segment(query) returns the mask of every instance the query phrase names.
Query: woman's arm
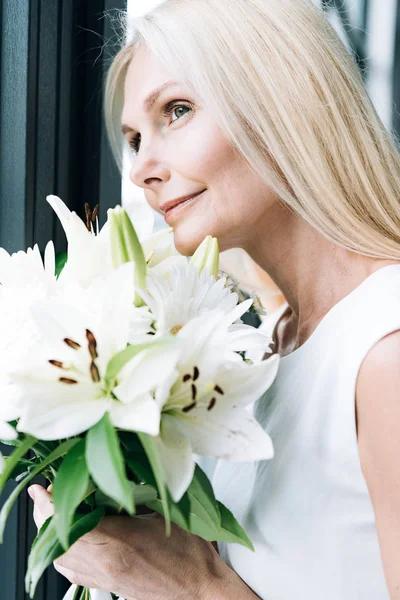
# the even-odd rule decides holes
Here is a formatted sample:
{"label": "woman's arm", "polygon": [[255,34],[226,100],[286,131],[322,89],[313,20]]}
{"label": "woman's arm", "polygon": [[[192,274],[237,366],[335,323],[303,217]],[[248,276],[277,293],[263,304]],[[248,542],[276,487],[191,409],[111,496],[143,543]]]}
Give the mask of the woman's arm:
{"label": "woman's arm", "polygon": [[391,600],[400,600],[400,331],[396,331],[379,341],[368,354],[361,367],[357,381],[356,400],[359,451],[362,469],[367,483],[374,509],[383,565]]}

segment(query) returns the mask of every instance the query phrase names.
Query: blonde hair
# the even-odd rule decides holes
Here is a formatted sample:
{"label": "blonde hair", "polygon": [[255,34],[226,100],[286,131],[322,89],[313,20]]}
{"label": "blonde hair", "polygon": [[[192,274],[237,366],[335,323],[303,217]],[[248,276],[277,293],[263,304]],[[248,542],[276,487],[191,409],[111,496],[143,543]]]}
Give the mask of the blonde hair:
{"label": "blonde hair", "polygon": [[369,98],[356,62],[325,17],[324,13],[309,0],[174,0],[167,0],[148,14],[126,25],[132,36],[113,61],[106,80],[105,111],[108,133],[117,160],[121,164],[122,148],[121,119],[124,82],[128,66],[138,47],[144,44],[185,82],[200,99],[244,158],[286,205],[332,242],[351,251],[375,258],[400,259],[400,155],[393,137],[386,131]]}

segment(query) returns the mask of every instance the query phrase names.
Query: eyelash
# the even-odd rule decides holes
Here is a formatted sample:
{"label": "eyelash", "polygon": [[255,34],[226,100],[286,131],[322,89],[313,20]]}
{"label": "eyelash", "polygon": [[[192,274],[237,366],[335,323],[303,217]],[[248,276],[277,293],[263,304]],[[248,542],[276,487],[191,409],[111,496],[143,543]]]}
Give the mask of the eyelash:
{"label": "eyelash", "polygon": [[[176,103],[176,101],[171,101],[166,104],[163,110],[163,116],[167,117],[171,115],[175,109],[183,107],[188,109],[189,111],[193,110],[189,106],[180,103]],[[130,148],[131,153],[136,154],[138,153],[139,149],[138,145],[140,140],[140,134],[138,134],[128,143]],[[178,121],[183,115],[177,119]]]}

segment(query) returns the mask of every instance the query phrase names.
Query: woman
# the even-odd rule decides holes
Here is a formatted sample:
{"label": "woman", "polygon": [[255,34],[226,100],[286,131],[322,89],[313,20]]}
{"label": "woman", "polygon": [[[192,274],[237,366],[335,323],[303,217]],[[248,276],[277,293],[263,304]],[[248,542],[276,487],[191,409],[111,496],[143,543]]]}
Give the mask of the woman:
{"label": "woman", "polygon": [[[206,599],[337,600],[383,600],[400,598],[400,368],[400,156],[371,105],[354,62],[320,10],[307,0],[169,0],[135,23],[134,36],[114,60],[107,79],[106,106],[111,141],[118,156],[121,152],[120,126],[132,151],[131,181],[142,187],[151,206],[165,215],[166,222],[173,227],[177,249],[189,256],[207,233],[218,237],[222,249],[241,247],[270,275],[288,302],[275,316],[275,350],[283,357],[277,380],[256,406],[257,417],[270,434],[275,446],[275,459],[258,465],[219,464],[213,479],[218,497],[233,510],[249,533],[256,548],[255,554],[237,545],[219,544],[220,556],[211,545],[174,527],[172,538],[166,541],[159,517],[108,518],[56,562],[57,568],[74,583],[111,590],[133,600],[192,598]],[[51,508],[48,493],[38,487],[35,514],[39,525]]]}

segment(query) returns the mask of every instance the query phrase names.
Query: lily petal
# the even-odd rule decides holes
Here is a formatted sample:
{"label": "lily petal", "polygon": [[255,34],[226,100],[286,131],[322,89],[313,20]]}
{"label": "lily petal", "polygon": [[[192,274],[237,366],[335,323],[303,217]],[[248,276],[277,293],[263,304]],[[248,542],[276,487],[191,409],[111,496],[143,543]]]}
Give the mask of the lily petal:
{"label": "lily petal", "polygon": [[109,405],[108,400],[99,398],[88,402],[84,394],[82,394],[82,402],[60,402],[47,407],[39,412],[34,404],[27,404],[26,408],[17,425],[17,431],[27,433],[44,440],[53,440],[67,438],[85,432],[96,424],[104,415]]}
{"label": "lily petal", "polygon": [[189,439],[179,431],[175,418],[165,415],[162,420],[160,437],[157,440],[167,480],[167,484],[172,497],[175,502],[179,502],[192,480],[195,468],[195,463],[191,446]]}
{"label": "lily petal", "polygon": [[109,410],[111,422],[114,426],[125,430],[138,431],[154,436],[159,435],[160,423],[160,415],[161,411],[157,402],[150,394],[145,394],[137,397],[133,401],[128,404],[114,402]]}
{"label": "lily petal", "polygon": [[222,369],[218,375],[218,385],[223,389],[228,390],[229,404],[236,407],[245,407],[260,398],[273,383],[278,371],[280,358],[278,354],[274,354],[269,358],[257,364],[251,365],[242,364],[241,368],[235,365],[235,367]]}
{"label": "lily petal", "polygon": [[121,383],[114,388],[114,393],[121,402],[127,404],[134,400],[136,397],[155,389],[167,379],[175,369],[181,353],[181,346],[176,338],[169,344],[163,343],[143,351],[128,363],[120,373]]}
{"label": "lily petal", "polygon": [[274,454],[272,442],[269,436],[247,410],[238,408],[227,411],[214,408],[211,412],[204,408],[191,412],[192,416],[188,415],[174,419],[182,434],[189,438],[194,453],[204,456],[213,456],[221,459],[237,461],[253,461],[266,460],[272,458]]}

